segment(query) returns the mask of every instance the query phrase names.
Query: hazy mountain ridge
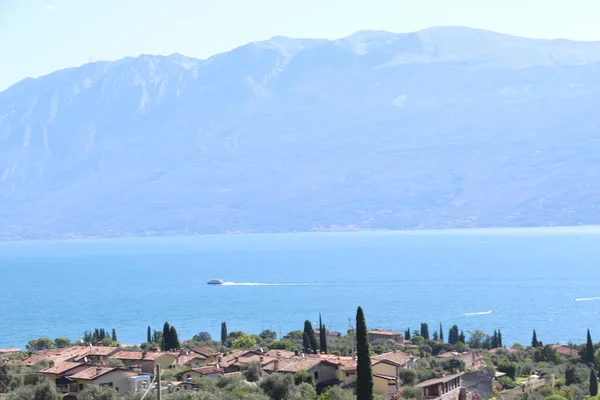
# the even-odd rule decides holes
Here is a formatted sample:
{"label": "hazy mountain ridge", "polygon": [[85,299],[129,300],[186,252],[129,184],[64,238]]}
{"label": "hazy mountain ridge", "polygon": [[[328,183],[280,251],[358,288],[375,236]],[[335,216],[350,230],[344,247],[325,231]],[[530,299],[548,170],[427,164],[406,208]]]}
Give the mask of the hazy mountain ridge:
{"label": "hazy mountain ridge", "polygon": [[438,228],[442,227],[600,224],[595,204],[600,194],[597,154],[600,149],[600,119],[594,109],[600,98],[600,43],[532,40],[465,28],[434,28],[410,34],[364,31],[336,41],[275,37],[267,41],[252,43],[202,61],[179,55],[128,58],[114,62],[98,62],[23,81],[0,93],[0,221],[0,237],[56,237],[74,235],[160,234],[281,231],[327,229],[332,225],[362,229]]}

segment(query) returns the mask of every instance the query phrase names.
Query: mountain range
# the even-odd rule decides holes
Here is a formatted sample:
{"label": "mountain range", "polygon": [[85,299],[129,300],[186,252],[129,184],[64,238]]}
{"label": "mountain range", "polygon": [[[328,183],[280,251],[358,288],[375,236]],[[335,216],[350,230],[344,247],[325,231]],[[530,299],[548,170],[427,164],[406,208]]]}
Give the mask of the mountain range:
{"label": "mountain range", "polygon": [[0,239],[128,236],[329,230],[505,227],[600,224],[600,115],[595,108],[600,102],[600,42],[528,39],[464,27],[438,27],[404,34],[365,30],[339,40],[299,39],[283,37],[248,44],[202,61],[175,53],[169,56],[142,55],[111,62],[96,62],[21,81],[0,93]]}

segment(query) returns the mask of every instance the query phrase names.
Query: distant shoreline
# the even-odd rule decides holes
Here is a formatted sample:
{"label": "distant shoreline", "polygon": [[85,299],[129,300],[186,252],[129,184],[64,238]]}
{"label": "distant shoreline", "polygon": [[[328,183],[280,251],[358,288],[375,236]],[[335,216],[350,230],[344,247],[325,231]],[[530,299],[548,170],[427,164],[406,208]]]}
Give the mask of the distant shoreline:
{"label": "distant shoreline", "polygon": [[353,230],[347,229],[333,230],[317,229],[306,231],[260,232],[238,232],[171,234],[122,235],[108,236],[104,235],[98,236],[83,236],[68,235],[50,238],[38,238],[34,239],[26,238],[0,239],[0,244],[32,242],[59,242],[97,240],[109,241],[123,239],[151,239],[174,238],[207,237],[240,236],[250,235],[254,236],[281,235],[309,235],[316,234],[339,235],[346,234],[403,235],[475,234],[479,235],[528,234],[542,233],[549,234],[600,234],[600,225],[581,225],[577,226],[546,226],[524,227],[491,227],[473,228],[401,229],[397,230],[389,229],[359,229]]}

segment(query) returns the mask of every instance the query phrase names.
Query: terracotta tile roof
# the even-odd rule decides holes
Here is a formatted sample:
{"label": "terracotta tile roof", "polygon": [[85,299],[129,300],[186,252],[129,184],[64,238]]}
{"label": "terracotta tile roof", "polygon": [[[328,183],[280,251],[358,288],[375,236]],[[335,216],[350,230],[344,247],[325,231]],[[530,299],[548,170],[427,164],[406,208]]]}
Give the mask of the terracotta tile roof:
{"label": "terracotta tile roof", "polygon": [[50,374],[56,374],[56,375],[65,373],[66,372],[77,367],[84,365],[83,363],[66,361],[58,364],[54,366],[40,371],[41,373]]}
{"label": "terracotta tile roof", "polygon": [[219,352],[207,347],[201,347],[197,348],[193,348],[192,351],[198,354],[207,358],[220,356],[219,355],[221,354]]}
{"label": "terracotta tile roof", "polygon": [[510,348],[495,348],[490,350],[490,353],[494,353],[505,352],[510,354],[515,352],[517,350]]}
{"label": "terracotta tile roof", "polygon": [[[254,360],[253,357],[257,357],[264,356],[260,351],[254,350],[250,350],[244,349],[246,350],[237,350],[221,358],[221,360],[217,362],[220,366],[227,367],[236,364],[246,363]],[[213,364],[217,364],[216,360]]]}
{"label": "terracotta tile roof", "polygon": [[416,387],[418,387],[422,388],[437,384],[442,383],[448,382],[455,378],[459,377],[463,375],[463,373],[459,373],[459,374],[446,375],[446,376],[438,378],[430,379],[417,384]]}
{"label": "terracotta tile roof", "polygon": [[271,357],[286,358],[290,358],[295,356],[295,352],[294,351],[280,350],[270,350],[265,354]]}
{"label": "terracotta tile roof", "polygon": [[51,361],[57,364],[62,362],[69,361],[73,360],[82,354],[86,352],[86,347],[73,347],[71,348],[52,350],[42,350],[34,352],[32,355],[18,362],[18,365],[31,366],[42,360]]}
{"label": "terracotta tile roof", "polygon": [[75,374],[69,376],[70,379],[79,380],[93,380],[101,376],[116,370],[124,370],[118,368],[96,367],[91,367],[81,371],[80,371]]}
{"label": "terracotta tile roof", "polygon": [[88,356],[94,356],[107,357],[120,351],[120,348],[115,347],[103,346],[97,346],[95,347],[88,347],[86,352],[84,352],[78,356],[75,360],[78,361],[82,360]]}
{"label": "terracotta tile roof", "polygon": [[198,354],[193,354],[189,355],[183,355],[179,356],[176,362],[177,365],[185,365],[189,363],[194,360],[198,360],[205,361],[207,358]]}
{"label": "terracotta tile roof", "polygon": [[391,352],[379,355],[372,357],[373,363],[384,361],[388,361],[393,363],[399,366],[403,366],[410,361],[411,357],[410,355],[400,351]]}
{"label": "terracotta tile roof", "polygon": [[461,356],[460,355],[460,353],[456,354],[455,354],[451,352],[445,352],[447,353],[439,354],[435,357],[437,358],[444,359],[448,359]]}
{"label": "terracotta tile roof", "polygon": [[295,373],[301,370],[305,370],[306,371],[322,362],[322,360],[315,358],[309,358],[295,357],[293,358],[288,358],[276,360],[273,360],[265,366],[265,370],[271,372]]}
{"label": "terracotta tile roof", "polygon": [[560,354],[567,357],[575,357],[579,356],[579,353],[577,349],[566,346],[565,345],[557,344],[558,345],[554,345],[554,347],[557,351]]}
{"label": "terracotta tile roof", "polygon": [[166,355],[170,355],[176,358],[176,354],[167,352],[146,352],[120,351],[110,356],[111,358],[123,360],[130,360],[149,361],[153,361],[161,356]]}
{"label": "terracotta tile roof", "polygon": [[387,336],[391,336],[400,335],[400,333],[394,331],[386,330],[380,330],[374,329],[376,330],[369,330],[368,333],[369,334],[383,335]]}
{"label": "terracotta tile roof", "polygon": [[224,373],[224,369],[216,366],[204,366],[206,367],[194,368],[190,370],[198,373],[202,375],[206,375],[219,373],[222,374]]}

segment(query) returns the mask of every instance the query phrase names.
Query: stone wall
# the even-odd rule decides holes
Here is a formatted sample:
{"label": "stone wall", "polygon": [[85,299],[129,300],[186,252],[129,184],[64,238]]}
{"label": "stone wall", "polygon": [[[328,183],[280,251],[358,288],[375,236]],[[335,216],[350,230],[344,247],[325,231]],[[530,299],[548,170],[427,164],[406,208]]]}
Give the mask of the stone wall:
{"label": "stone wall", "polygon": [[467,388],[469,392],[477,394],[477,398],[480,400],[487,400],[493,397],[493,376],[486,371],[473,371],[471,372],[467,372],[461,376],[461,386]]}

